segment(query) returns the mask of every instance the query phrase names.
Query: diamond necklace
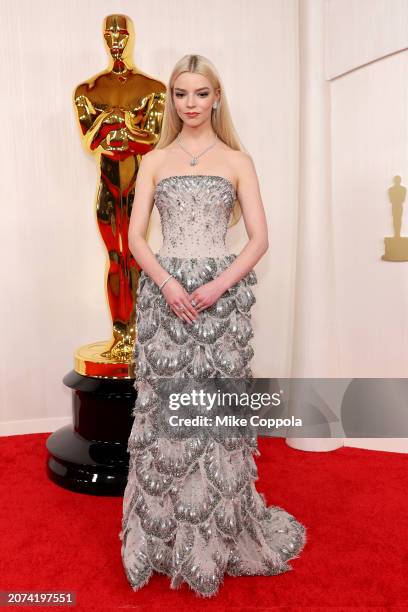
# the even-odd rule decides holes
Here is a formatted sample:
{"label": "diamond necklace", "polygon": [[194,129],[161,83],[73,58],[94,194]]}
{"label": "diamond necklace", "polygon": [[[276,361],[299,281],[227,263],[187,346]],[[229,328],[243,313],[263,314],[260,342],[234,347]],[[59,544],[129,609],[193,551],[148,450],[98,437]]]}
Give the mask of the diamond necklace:
{"label": "diamond necklace", "polygon": [[185,152],[191,157],[190,165],[193,166],[198,164],[198,158],[200,157],[216,144],[218,138],[216,134],[214,142],[201,153],[195,156],[191,155],[181,144],[180,139],[180,134],[177,139],[179,143],[179,145],[183,150]]}

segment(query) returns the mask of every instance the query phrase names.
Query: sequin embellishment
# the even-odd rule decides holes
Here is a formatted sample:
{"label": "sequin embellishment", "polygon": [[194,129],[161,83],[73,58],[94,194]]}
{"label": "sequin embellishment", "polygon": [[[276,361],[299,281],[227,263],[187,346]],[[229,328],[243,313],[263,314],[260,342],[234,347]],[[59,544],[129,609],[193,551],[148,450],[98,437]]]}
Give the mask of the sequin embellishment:
{"label": "sequin embellishment", "polygon": [[[201,380],[212,377],[252,377],[250,362],[253,356],[251,310],[256,301],[252,288],[258,281],[252,269],[246,276],[224,293],[214,305],[201,313],[193,325],[184,324],[170,309],[156,284],[142,271],[139,278],[136,309],[137,335],[135,350],[137,398],[133,413],[135,418],[128,443],[130,457],[128,480],[123,500],[122,530],[119,534],[124,569],[132,589],[136,591],[147,584],[154,571],[166,574],[171,579],[170,588],[177,589],[185,582],[199,597],[213,597],[219,590],[225,576],[276,575],[292,569],[287,560],[298,557],[306,542],[306,528],[290,514],[278,506],[268,506],[265,496],[256,490],[257,468],[252,455],[259,455],[256,439],[229,438],[218,440],[176,429],[171,438],[160,435],[160,402],[156,382],[166,377]],[[233,262],[237,255],[228,253],[225,244],[226,229],[236,194],[233,185],[223,177],[203,175],[186,175],[165,178],[156,185],[155,203],[160,213],[164,242],[156,257],[160,264],[177,278],[188,292],[215,278]]]}
{"label": "sequin embellishment", "polygon": [[236,196],[235,189],[231,182],[223,177],[204,175],[177,175],[165,178],[158,182],[155,193],[155,203],[160,215],[163,237],[163,245],[159,252],[163,255],[185,257],[201,257],[206,256],[219,257],[227,254],[225,239],[228,223]]}

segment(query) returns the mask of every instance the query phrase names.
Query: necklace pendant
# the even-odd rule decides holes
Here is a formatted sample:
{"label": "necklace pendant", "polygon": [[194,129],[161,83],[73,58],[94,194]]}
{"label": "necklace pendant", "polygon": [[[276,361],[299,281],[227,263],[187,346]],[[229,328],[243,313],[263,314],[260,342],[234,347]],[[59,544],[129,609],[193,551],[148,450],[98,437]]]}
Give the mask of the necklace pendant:
{"label": "necklace pendant", "polygon": [[195,157],[193,157],[190,163],[191,166],[197,165],[198,161],[199,160]]}

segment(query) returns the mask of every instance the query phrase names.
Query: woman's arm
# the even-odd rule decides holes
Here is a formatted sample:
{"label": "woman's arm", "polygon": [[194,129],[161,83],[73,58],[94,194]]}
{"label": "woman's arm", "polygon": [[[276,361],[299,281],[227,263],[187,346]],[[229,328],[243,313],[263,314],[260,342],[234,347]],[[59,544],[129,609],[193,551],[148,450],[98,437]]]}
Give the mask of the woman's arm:
{"label": "woman's arm", "polygon": [[[157,159],[162,153],[158,150],[153,150],[143,156],[139,168],[136,182],[134,199],[128,232],[129,248],[137,262],[143,270],[158,286],[169,277],[169,273],[161,266],[146,240],[146,236],[154,201],[155,186],[154,181],[154,172],[156,167]],[[162,292],[169,306],[180,319],[190,323],[197,318],[198,314],[196,310],[191,304],[188,293],[176,278],[172,278],[164,285]],[[184,311],[180,311],[180,307],[184,307]]]}
{"label": "woman's arm", "polygon": [[154,201],[154,193],[155,187],[153,177],[156,158],[158,152],[153,150],[143,156],[139,168],[135,186],[134,200],[129,225],[128,237],[130,250],[137,262],[147,275],[159,286],[170,274],[160,265],[146,240],[146,236],[149,224]]}
{"label": "woman's arm", "polygon": [[244,221],[249,240],[246,245],[230,266],[219,275],[215,280],[220,289],[224,292],[244,277],[262,257],[269,247],[267,223],[255,167],[251,157],[246,152],[240,152],[237,171],[238,181],[237,192],[241,206]]}

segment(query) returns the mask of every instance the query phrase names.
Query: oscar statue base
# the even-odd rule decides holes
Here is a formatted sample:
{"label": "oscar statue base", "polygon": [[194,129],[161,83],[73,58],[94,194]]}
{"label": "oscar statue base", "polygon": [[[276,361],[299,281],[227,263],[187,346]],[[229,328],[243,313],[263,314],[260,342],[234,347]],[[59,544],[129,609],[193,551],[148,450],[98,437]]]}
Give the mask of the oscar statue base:
{"label": "oscar statue base", "polygon": [[135,378],[135,367],[134,360],[131,359],[133,352],[134,339],[130,338],[127,342],[125,351],[123,346],[117,352],[123,356],[119,360],[119,355],[111,358],[105,357],[104,353],[109,352],[114,339],[109,342],[103,341],[97,342],[79,347],[74,354],[74,370],[80,374],[87,376],[98,378],[116,379],[123,378]]}
{"label": "oscar statue base", "polygon": [[388,237],[384,239],[385,247],[385,253],[382,257],[382,260],[389,261],[408,261],[408,237],[405,236],[401,237],[395,236],[397,237]]}
{"label": "oscar statue base", "polygon": [[46,446],[50,456],[47,461],[47,472],[50,479],[57,484],[73,491],[97,495],[112,496],[119,496],[123,495],[127,480],[129,460],[127,445],[133,421],[132,411],[136,400],[136,390],[134,386],[134,379],[107,379],[84,376],[73,370],[63,378],[64,384],[72,389],[73,425],[66,426],[52,433],[47,439]]}

